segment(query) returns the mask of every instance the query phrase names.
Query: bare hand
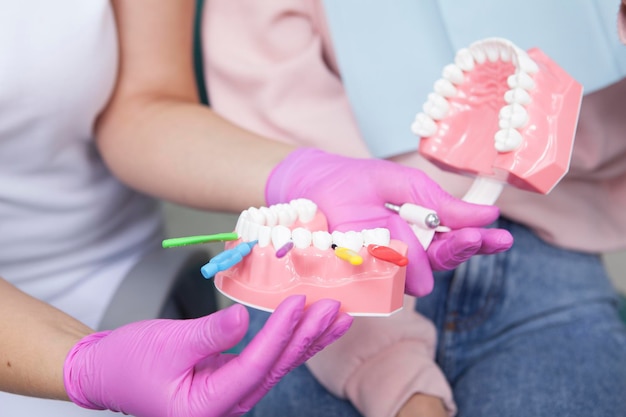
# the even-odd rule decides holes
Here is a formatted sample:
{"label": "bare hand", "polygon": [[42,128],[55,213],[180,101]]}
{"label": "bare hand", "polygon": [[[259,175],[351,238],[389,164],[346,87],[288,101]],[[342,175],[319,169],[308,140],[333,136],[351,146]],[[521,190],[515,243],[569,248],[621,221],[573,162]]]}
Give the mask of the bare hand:
{"label": "bare hand", "polygon": [[396,417],[448,417],[448,414],[441,399],[427,394],[417,393],[410,398],[399,411]]}

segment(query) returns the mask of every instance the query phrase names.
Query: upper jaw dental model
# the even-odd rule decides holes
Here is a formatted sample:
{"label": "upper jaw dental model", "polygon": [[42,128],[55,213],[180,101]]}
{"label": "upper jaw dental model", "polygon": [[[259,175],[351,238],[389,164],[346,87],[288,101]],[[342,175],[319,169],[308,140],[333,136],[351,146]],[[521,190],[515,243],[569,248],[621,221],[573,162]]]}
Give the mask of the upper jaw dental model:
{"label": "upper jaw dental model", "polygon": [[[203,273],[207,278],[215,274],[215,284],[219,291],[236,302],[266,311],[273,311],[284,298],[293,294],[306,294],[308,304],[323,298],[337,299],[342,303],[342,311],[359,316],[387,316],[402,308],[407,260],[405,256],[408,248],[402,241],[390,239],[389,229],[381,228],[359,231],[329,233],[326,218],[313,201],[300,199],[287,203],[258,208],[252,207],[242,212],[235,228],[238,240],[225,242],[225,254],[234,254],[224,267],[216,267],[206,264]],[[241,248],[242,256],[236,254]]]}
{"label": "upper jaw dental model", "polygon": [[490,38],[476,42],[457,52],[454,62],[443,69],[442,78],[436,81],[432,92],[412,125],[412,132],[421,137],[419,151],[429,160],[444,170],[477,177],[472,186],[463,199],[474,203],[494,204],[506,182],[523,190],[547,194],[568,172],[582,96],[582,86],[539,49],[524,51],[506,39]]}

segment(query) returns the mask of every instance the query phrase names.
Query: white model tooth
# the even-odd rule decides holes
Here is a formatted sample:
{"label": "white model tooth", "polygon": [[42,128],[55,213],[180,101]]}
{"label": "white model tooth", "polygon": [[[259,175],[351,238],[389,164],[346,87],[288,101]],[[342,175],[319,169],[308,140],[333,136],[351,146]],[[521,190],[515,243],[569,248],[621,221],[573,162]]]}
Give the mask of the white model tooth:
{"label": "white model tooth", "polygon": [[412,132],[418,136],[425,137],[429,137],[434,135],[437,131],[437,125],[435,121],[431,117],[424,113],[420,112],[416,116],[415,120],[411,126]]}
{"label": "white model tooth", "polygon": [[272,227],[268,226],[260,226],[258,232],[258,243],[259,247],[266,247],[270,244],[271,240],[271,235]]}
{"label": "white model tooth", "polygon": [[298,220],[302,223],[307,223],[313,220],[316,214],[317,210],[317,205],[313,201],[306,199],[302,198],[291,201],[290,204],[296,211],[298,216]]}
{"label": "white model tooth", "polygon": [[479,44],[474,44],[469,47],[470,52],[474,58],[475,62],[479,64],[483,64],[486,60],[486,55],[481,45]]}
{"label": "white model tooth", "polygon": [[314,247],[321,250],[327,250],[331,248],[332,242],[332,238],[331,234],[325,231],[316,231],[312,233],[312,242]]}
{"label": "white model tooth", "polygon": [[291,225],[297,221],[299,216],[297,211],[294,207],[289,204],[285,204],[284,207],[289,217],[289,221]]}
{"label": "white model tooth", "polygon": [[390,241],[390,233],[388,229],[384,228],[377,228],[375,229],[365,229],[361,232],[363,240],[363,246],[367,246],[371,244],[378,245],[388,246]]}
{"label": "white model tooth", "polygon": [[522,144],[523,138],[521,134],[518,130],[514,129],[502,129],[497,132],[494,137],[495,141],[495,147],[497,151],[502,152],[508,152],[516,150]]}
{"label": "white model tooth", "polygon": [[238,233],[240,238],[244,241],[248,242],[251,240],[250,237],[250,225],[254,223],[245,217],[241,222],[240,233]]}
{"label": "white model tooth", "polygon": [[364,229],[361,231],[363,242],[363,246],[367,246],[371,244],[377,244],[375,243],[374,242],[374,229]]}
{"label": "white model tooth", "polygon": [[235,228],[235,232],[239,235],[237,236],[242,237],[243,233],[243,222],[247,220],[248,220],[248,212],[249,211],[245,210],[241,212],[240,217],[239,215]]}
{"label": "white model tooth", "polygon": [[248,213],[248,214],[251,221],[260,225],[264,225],[265,223],[265,217],[263,213],[258,208],[254,207],[251,207],[247,209]]}
{"label": "white model tooth", "polygon": [[532,78],[528,73],[524,72],[519,72],[512,75],[507,78],[507,82],[508,86],[512,89],[517,88],[521,88],[527,90],[532,90],[535,86],[534,80]]}
{"label": "white model tooth", "polygon": [[448,64],[443,68],[442,75],[443,78],[448,80],[454,84],[460,84],[464,82],[464,76],[462,71],[457,65],[453,64]]}
{"label": "white model tooth", "polygon": [[276,250],[282,247],[291,240],[291,230],[287,227],[283,225],[278,225],[273,227],[271,231],[271,240],[273,245]]}
{"label": "white model tooth", "polygon": [[345,233],[337,231],[333,231],[331,235],[332,239],[332,243],[337,246],[344,247],[345,241]]}
{"label": "white model tooth", "polygon": [[278,204],[277,206],[278,221],[279,225],[290,226],[294,224],[298,217],[298,213],[291,205],[287,204]]}
{"label": "white model tooth", "polygon": [[534,74],[538,72],[539,68],[536,62],[524,51],[517,47],[516,52],[513,59],[514,64],[516,64],[518,68],[524,72],[531,73],[529,74]]}
{"label": "white model tooth", "polygon": [[444,97],[449,97],[447,98],[455,97],[458,93],[457,88],[448,80],[441,78],[434,83],[433,90],[437,93]]}
{"label": "white model tooth", "polygon": [[468,72],[473,70],[475,66],[474,58],[468,48],[464,48],[456,52],[455,58],[455,63],[458,67],[464,71]]}
{"label": "white model tooth", "polygon": [[506,92],[504,96],[504,100],[509,104],[518,103],[516,104],[526,105],[531,102],[531,97],[529,93],[525,90],[521,88],[514,88]]}
{"label": "white model tooth", "polygon": [[512,56],[513,52],[512,48],[508,45],[500,45],[500,60],[504,62],[508,62],[512,60]]}
{"label": "white model tooth", "polygon": [[292,230],[292,239],[296,248],[303,249],[307,248],[311,246],[312,238],[312,232],[304,228],[299,228]]}
{"label": "white model tooth", "polygon": [[259,229],[263,226],[253,221],[250,221],[246,223],[248,225],[247,229],[245,233],[246,237],[245,241],[251,241],[258,240],[259,236]]}
{"label": "white model tooth", "polygon": [[276,220],[276,225],[280,224],[279,217],[279,213],[281,210],[280,206],[282,205],[280,204],[276,204],[271,206],[270,205],[269,209],[273,214]]}
{"label": "white model tooth", "polygon": [[515,128],[519,128],[524,127],[527,123],[529,119],[528,113],[526,109],[520,104],[515,103],[510,105],[505,106],[500,110],[499,115],[499,127],[502,129]]}
{"label": "white model tooth", "polygon": [[259,210],[264,216],[265,220],[265,225],[272,227],[278,224],[278,218],[277,213],[273,210],[267,207],[260,207]]}
{"label": "white model tooth", "polygon": [[500,55],[499,45],[495,43],[487,42],[489,43],[484,43],[483,46],[487,59],[491,62],[495,62],[499,59]]}
{"label": "white model tooth", "polygon": [[390,233],[389,229],[385,228],[378,228],[374,229],[374,241],[373,243],[378,245],[387,246],[390,244]]}
{"label": "white model tooth", "polygon": [[450,108],[450,104],[445,98],[440,95],[436,93],[430,93],[428,96],[428,101],[423,105],[423,109],[426,114],[431,117],[435,120],[440,120],[446,117],[448,113]]}
{"label": "white model tooth", "polygon": [[360,232],[353,231],[349,231],[344,233],[344,244],[340,245],[347,248],[358,253],[363,246],[363,238]]}

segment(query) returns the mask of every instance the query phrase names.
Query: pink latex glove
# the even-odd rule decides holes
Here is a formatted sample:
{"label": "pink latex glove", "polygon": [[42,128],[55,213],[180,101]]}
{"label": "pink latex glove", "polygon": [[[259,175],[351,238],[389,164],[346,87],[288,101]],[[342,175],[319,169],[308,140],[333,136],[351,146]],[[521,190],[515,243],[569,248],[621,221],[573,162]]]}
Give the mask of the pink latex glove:
{"label": "pink latex glove", "polygon": [[[512,246],[513,238],[507,230],[483,228],[497,219],[500,210],[496,207],[471,204],[449,195],[422,171],[385,160],[351,158],[330,154],[313,148],[301,148],[292,152],[274,168],[266,184],[266,200],[269,205],[286,202],[299,198],[306,198],[314,201],[327,217],[330,231],[358,231],[380,227],[388,228],[392,237],[408,244],[408,255],[407,278],[405,292],[417,296],[427,295],[432,289],[434,284],[432,270],[451,270],[475,254],[492,254],[506,250]],[[439,234],[425,251],[406,222],[396,213],[384,207],[385,202],[395,204],[413,203],[436,211],[443,225],[453,228],[451,232]]]}
{"label": "pink latex glove", "polygon": [[151,320],[133,323],[112,331],[95,333],[82,339],[69,353],[64,366],[65,384],[68,395],[73,402],[86,408],[114,410],[140,417],[203,417],[238,416],[248,411],[286,374],[345,333],[353,319],[339,310],[339,302],[323,299],[305,309],[305,296],[296,295],[288,298],[276,309],[260,332],[239,355],[220,353],[233,347],[241,340],[247,330],[249,317],[245,308],[240,305],[235,305],[205,317],[192,320]]}

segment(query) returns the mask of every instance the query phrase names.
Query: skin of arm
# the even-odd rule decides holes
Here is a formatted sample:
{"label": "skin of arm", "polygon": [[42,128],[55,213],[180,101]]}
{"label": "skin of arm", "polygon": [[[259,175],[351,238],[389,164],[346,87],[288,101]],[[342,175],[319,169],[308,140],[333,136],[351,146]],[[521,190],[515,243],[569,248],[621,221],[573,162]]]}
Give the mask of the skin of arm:
{"label": "skin of arm", "polygon": [[193,69],[192,53],[194,1],[158,2],[147,0],[113,1],[118,28],[120,51],[119,77],[115,91],[96,128],[97,145],[108,166],[117,177],[131,187],[154,196],[194,208],[227,211],[239,211],[253,205],[265,205],[264,190],[267,179],[273,167],[286,157],[293,147],[258,136],[234,125],[199,103]]}
{"label": "skin of arm", "polygon": [[63,369],[65,358],[72,347],[81,339],[94,331],[85,325],[59,310],[24,293],[0,277],[0,353],[0,391],[44,398],[68,400],[63,381]]}
{"label": "skin of arm", "polygon": [[442,400],[437,397],[431,396],[426,394],[416,393],[405,403],[398,413],[396,417],[447,417],[448,415]]}

